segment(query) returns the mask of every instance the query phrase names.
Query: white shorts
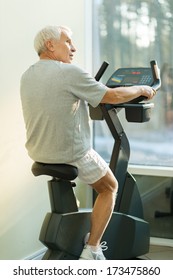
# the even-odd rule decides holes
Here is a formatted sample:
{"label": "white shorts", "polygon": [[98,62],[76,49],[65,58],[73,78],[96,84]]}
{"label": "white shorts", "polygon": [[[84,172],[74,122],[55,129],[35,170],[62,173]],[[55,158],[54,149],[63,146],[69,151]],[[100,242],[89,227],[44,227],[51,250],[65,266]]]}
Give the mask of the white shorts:
{"label": "white shorts", "polygon": [[85,155],[84,157],[74,162],[70,162],[70,164],[77,167],[78,169],[78,178],[83,182],[90,185],[94,183],[106,175],[107,171],[109,170],[109,166],[108,165],[101,157],[97,152],[92,149],[90,149]]}

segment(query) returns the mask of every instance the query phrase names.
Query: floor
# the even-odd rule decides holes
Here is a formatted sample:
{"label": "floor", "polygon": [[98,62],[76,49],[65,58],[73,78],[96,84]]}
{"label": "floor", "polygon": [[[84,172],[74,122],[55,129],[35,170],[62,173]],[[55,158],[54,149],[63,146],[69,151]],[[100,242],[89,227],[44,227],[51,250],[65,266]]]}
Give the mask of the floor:
{"label": "floor", "polygon": [[149,253],[145,255],[140,257],[140,259],[147,260],[173,260],[173,247],[169,246],[156,245],[152,245],[151,244]]}

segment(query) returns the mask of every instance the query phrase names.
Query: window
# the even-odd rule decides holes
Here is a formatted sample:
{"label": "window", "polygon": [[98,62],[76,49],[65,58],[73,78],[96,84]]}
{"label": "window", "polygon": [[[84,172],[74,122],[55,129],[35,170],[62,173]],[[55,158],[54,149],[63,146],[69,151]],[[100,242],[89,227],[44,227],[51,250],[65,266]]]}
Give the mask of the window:
{"label": "window", "polygon": [[[146,123],[128,123],[124,116],[124,112],[120,113],[123,125],[130,142],[131,151],[130,164],[161,166],[173,167],[173,31],[173,0],[152,0],[154,1],[138,0],[93,0],[93,50],[94,72],[96,73],[102,62],[105,60],[110,64],[102,80],[104,84],[115,70],[122,67],[148,67],[151,60],[156,60],[160,68],[162,80],[162,86],[153,101],[155,106],[152,112],[152,116],[150,121]],[[104,121],[94,121],[94,147],[108,162],[112,151],[113,139]]]}

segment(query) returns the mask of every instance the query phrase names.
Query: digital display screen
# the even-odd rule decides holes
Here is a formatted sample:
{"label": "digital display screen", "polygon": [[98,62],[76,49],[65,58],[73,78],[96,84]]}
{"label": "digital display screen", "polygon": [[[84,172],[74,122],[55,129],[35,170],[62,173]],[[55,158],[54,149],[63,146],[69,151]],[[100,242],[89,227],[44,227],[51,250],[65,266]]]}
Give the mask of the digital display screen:
{"label": "digital display screen", "polygon": [[108,81],[106,85],[109,87],[123,86],[134,85],[151,85],[153,80],[151,69],[152,68],[122,68],[115,71]]}

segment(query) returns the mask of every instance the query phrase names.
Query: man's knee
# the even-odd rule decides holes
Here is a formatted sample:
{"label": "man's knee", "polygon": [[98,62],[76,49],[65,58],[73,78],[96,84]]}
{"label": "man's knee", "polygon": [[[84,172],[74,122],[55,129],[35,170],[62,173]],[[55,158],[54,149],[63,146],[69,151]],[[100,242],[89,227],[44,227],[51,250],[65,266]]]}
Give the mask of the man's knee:
{"label": "man's knee", "polygon": [[103,177],[99,180],[93,184],[92,185],[93,188],[99,193],[106,191],[109,191],[113,193],[117,193],[118,189],[118,183],[115,177],[111,171],[109,170],[104,177]]}
{"label": "man's knee", "polygon": [[117,193],[118,191],[118,182],[113,174],[112,174],[109,182],[110,186],[112,192]]}

